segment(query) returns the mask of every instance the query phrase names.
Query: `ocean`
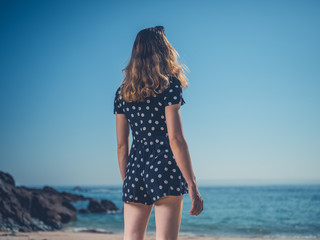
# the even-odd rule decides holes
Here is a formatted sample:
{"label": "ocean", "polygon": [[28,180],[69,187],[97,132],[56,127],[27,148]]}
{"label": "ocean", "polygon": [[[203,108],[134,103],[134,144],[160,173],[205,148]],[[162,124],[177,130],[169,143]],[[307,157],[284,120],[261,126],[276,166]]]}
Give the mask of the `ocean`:
{"label": "ocean", "polygon": [[[193,216],[188,213],[191,208],[191,201],[188,194],[184,195],[183,213],[181,222],[180,235],[200,236],[243,237],[289,238],[310,238],[312,239],[320,237],[320,185],[316,184],[302,185],[278,185],[245,186],[198,186],[200,192],[204,201],[204,211],[198,216]],[[91,228],[108,230],[123,233],[123,203],[121,199],[122,190],[121,186],[80,186],[84,191],[74,191],[74,186],[52,186],[59,191],[64,191],[91,197],[98,200],[103,199],[112,200],[121,211],[117,213],[105,214],[82,214],[78,213],[78,219],[65,225],[65,229],[72,229],[75,231],[85,228]],[[151,215],[146,233],[156,232],[156,229],[153,209]],[[88,201],[79,203],[73,203],[76,208],[86,208]]]}

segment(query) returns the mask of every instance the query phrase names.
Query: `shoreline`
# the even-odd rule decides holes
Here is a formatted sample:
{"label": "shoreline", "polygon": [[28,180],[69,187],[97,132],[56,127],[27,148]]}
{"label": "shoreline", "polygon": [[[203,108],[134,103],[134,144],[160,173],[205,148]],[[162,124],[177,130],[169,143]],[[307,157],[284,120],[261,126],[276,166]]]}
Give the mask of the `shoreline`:
{"label": "shoreline", "polygon": [[[102,232],[76,232],[69,230],[60,230],[58,231],[49,231],[27,232],[0,232],[0,240],[11,240],[15,239],[24,240],[123,240],[123,233],[114,232],[110,231]],[[320,239],[320,238],[291,238],[253,237],[227,237],[211,236],[213,237],[205,236],[186,236],[180,233],[179,236],[179,240],[194,240],[198,239],[203,240],[248,240],[252,239],[259,240],[264,240],[268,239],[277,240],[301,240]],[[149,233],[147,232],[145,236],[145,240],[156,240],[155,233]]]}

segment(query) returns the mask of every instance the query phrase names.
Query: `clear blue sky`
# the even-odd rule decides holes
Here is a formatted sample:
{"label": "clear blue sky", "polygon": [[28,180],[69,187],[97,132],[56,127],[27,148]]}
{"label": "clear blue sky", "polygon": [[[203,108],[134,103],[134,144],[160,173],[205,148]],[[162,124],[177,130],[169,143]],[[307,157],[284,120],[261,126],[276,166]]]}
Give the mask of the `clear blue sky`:
{"label": "clear blue sky", "polygon": [[199,183],[216,183],[220,181],[297,181],[307,180],[320,181],[320,153],[320,1],[314,1],[93,1],[9,1],[0,1],[0,99],[1,121],[0,132],[0,170],[12,173],[18,184],[35,185],[89,185],[122,184],[118,166],[116,149],[115,116],[113,112],[113,100],[115,91],[125,75],[120,71],[127,65],[136,34],[143,28],[163,24],[168,38],[190,70],[189,87],[183,93],[186,104],[180,108],[185,136],[188,143],[194,169]]}

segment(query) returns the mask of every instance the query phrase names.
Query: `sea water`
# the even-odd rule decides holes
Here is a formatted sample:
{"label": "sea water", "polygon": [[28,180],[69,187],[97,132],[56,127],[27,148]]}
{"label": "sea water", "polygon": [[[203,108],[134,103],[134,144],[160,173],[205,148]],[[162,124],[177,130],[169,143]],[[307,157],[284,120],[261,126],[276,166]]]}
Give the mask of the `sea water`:
{"label": "sea water", "polygon": [[[193,216],[189,214],[191,207],[191,201],[189,195],[185,194],[183,200],[184,204],[180,231],[180,235],[218,236],[237,237],[244,237],[311,238],[320,238],[320,185],[316,184],[309,185],[273,185],[251,186],[198,186],[200,192],[204,201],[204,210],[199,216]],[[107,214],[84,214],[78,213],[78,219],[67,224],[63,228],[76,230],[86,228],[104,229],[110,231],[123,233],[123,203],[121,199],[122,193],[122,186],[79,186],[86,191],[74,191],[74,186],[54,187],[59,191],[64,191],[94,198],[98,200],[105,199],[111,200],[120,210],[119,212]],[[147,228],[147,233],[151,233],[156,231],[154,210],[153,208]],[[88,204],[88,200],[83,202],[73,203],[76,208],[86,208]]]}

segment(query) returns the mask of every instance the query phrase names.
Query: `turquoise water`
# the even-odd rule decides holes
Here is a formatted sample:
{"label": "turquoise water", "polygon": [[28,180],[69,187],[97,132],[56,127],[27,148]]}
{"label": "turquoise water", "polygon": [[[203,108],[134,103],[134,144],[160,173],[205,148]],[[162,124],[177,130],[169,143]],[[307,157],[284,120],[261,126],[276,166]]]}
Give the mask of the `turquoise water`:
{"label": "turquoise water", "polygon": [[[320,185],[265,185],[263,186],[209,186],[198,187],[204,200],[204,211],[198,216],[192,216],[188,213],[191,208],[191,202],[188,194],[184,195],[184,201],[183,212],[180,231],[180,235],[195,235],[253,237],[280,237],[303,238],[320,238]],[[102,186],[90,187],[82,186],[88,192],[75,192],[71,190],[75,186],[67,187],[54,187],[60,191],[65,191],[92,197],[96,199],[108,199],[114,202],[121,211],[119,213],[107,214],[78,214],[78,219],[64,226],[66,228],[90,228],[105,229],[117,232],[123,232],[123,203],[121,200],[121,186]],[[149,222],[147,232],[155,232],[154,210],[153,209]],[[85,208],[89,202],[73,203],[78,208]]]}

